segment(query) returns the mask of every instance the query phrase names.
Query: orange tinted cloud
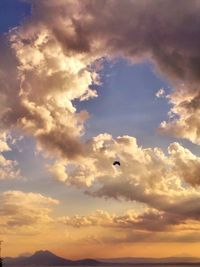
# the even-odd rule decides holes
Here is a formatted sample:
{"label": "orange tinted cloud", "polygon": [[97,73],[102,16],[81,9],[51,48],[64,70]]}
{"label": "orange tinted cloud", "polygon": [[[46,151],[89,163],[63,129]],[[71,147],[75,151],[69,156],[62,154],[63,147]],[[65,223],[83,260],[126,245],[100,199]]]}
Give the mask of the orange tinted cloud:
{"label": "orange tinted cloud", "polygon": [[26,233],[30,234],[37,231],[37,229],[53,221],[49,214],[51,210],[48,206],[53,206],[59,203],[57,200],[49,197],[44,196],[38,193],[27,193],[20,191],[7,191],[0,194],[1,204],[0,210],[1,220],[1,233],[5,233],[15,235],[21,233],[25,234]]}

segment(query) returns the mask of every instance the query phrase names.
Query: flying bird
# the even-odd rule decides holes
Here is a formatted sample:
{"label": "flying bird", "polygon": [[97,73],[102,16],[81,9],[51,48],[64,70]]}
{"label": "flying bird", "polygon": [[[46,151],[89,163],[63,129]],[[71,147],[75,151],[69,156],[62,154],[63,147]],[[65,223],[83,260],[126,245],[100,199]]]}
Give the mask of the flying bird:
{"label": "flying bird", "polygon": [[119,161],[114,161],[113,163],[114,167],[116,165],[120,166],[121,165]]}

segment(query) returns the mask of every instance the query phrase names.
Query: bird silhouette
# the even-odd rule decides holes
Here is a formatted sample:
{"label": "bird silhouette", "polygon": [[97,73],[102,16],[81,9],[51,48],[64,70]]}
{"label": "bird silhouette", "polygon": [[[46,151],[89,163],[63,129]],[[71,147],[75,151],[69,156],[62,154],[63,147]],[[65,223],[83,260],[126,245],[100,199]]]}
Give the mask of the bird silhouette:
{"label": "bird silhouette", "polygon": [[113,163],[114,167],[116,165],[120,166],[121,165],[119,161],[114,161]]}

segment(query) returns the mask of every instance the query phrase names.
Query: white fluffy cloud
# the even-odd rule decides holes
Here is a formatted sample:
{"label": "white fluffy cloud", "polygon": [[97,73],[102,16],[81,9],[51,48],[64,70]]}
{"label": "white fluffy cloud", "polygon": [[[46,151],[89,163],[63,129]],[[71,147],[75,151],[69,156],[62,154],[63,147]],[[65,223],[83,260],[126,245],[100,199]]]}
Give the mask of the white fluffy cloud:
{"label": "white fluffy cloud", "polygon": [[2,115],[8,125],[12,124],[23,129],[27,133],[33,135],[37,140],[38,149],[43,149],[54,153],[63,157],[73,157],[83,153],[83,148],[79,139],[84,131],[83,124],[88,115],[86,111],[77,113],[72,101],[76,99],[84,100],[88,98],[96,96],[96,92],[88,87],[96,80],[95,74],[91,73],[87,66],[92,62],[83,55],[77,55],[65,54],[53,35],[52,36],[48,29],[41,27],[28,29],[24,28],[12,33],[10,37],[11,45],[15,53],[18,60],[18,94],[15,109],[12,107]]}
{"label": "white fluffy cloud", "polygon": [[200,110],[199,109],[200,105],[199,90],[198,84],[194,85],[185,83],[187,84],[182,84],[176,88],[175,92],[169,96],[171,102],[173,106],[170,112],[170,119],[168,122],[164,121],[161,123],[160,128],[161,132],[163,131],[164,133],[173,134],[178,137],[185,138],[196,144],[200,145],[200,138],[199,131],[200,133],[199,114]]}
{"label": "white fluffy cloud", "polygon": [[[87,157],[79,160],[79,162],[73,161],[68,161],[68,163],[58,162],[49,168],[57,178],[59,180],[69,185],[75,185],[79,187],[87,188],[86,192],[91,195],[101,197],[119,199],[144,203],[161,212],[172,214],[175,219],[177,215],[184,220],[189,218],[198,219],[200,208],[199,202],[200,196],[200,191],[192,186],[199,184],[199,180],[198,176],[200,165],[200,159],[178,143],[174,143],[169,146],[168,150],[169,156],[165,155],[159,148],[143,148],[138,146],[135,138],[128,136],[124,136],[113,139],[111,135],[102,134],[89,141],[87,145]],[[113,166],[113,161],[116,157],[120,158],[121,167]]]}

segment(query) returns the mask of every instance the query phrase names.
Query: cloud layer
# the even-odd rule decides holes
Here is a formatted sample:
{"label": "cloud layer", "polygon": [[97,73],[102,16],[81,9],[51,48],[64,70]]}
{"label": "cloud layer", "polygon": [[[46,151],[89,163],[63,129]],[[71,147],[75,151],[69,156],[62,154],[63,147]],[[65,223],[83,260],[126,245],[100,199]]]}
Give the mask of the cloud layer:
{"label": "cloud layer", "polygon": [[[66,184],[84,188],[90,196],[97,197],[113,198],[118,200],[135,201],[148,205],[153,211],[142,215],[123,218],[121,222],[119,217],[103,213],[97,214],[106,220],[100,222],[90,217],[71,218],[75,226],[98,224],[119,227],[131,226],[148,231],[147,221],[160,222],[155,229],[166,228],[184,223],[188,220],[198,220],[200,212],[200,192],[197,187],[200,183],[200,159],[178,143],[169,144],[167,156],[160,148],[143,148],[138,146],[135,138],[130,136],[113,137],[105,133],[95,137],[85,143],[81,140],[84,133],[84,123],[89,115],[86,111],[77,112],[73,100],[83,101],[98,96],[92,85],[99,83],[97,60],[103,57],[112,58],[123,57],[132,62],[147,60],[152,61],[157,70],[169,80],[174,89],[167,97],[172,105],[169,121],[161,123],[160,130],[189,140],[197,144],[200,144],[199,102],[199,74],[200,58],[199,54],[200,34],[199,0],[177,0],[175,5],[173,0],[125,0],[86,0],[82,1],[72,0],[43,0],[39,1],[30,1],[33,5],[33,14],[23,25],[10,31],[6,36],[0,38],[0,110],[1,128],[5,131],[16,129],[35,138],[37,142],[37,149],[56,161],[47,168],[58,180]],[[43,207],[43,204],[55,204],[55,200],[36,195],[27,195],[35,204],[24,203],[24,210],[16,216],[19,206],[10,200],[10,195],[20,203],[23,193],[13,192],[2,195],[2,214],[5,218],[5,224],[16,226],[25,223],[49,221],[49,210]],[[13,162],[0,155],[0,179],[16,176]],[[1,153],[9,149],[3,140],[0,144]],[[113,167],[112,162],[120,157],[121,167]],[[159,97],[164,94],[162,90],[158,92]],[[41,205],[41,213],[35,208]],[[69,219],[65,219],[65,223],[69,225]],[[4,206],[8,212],[6,216]]]}
{"label": "cloud layer", "polygon": [[[49,168],[57,178],[59,180],[69,185],[75,185],[79,187],[87,188],[86,193],[92,196],[110,198],[129,201],[136,201],[145,204],[162,213],[170,214],[172,220],[185,220],[190,219],[198,220],[200,208],[199,202],[200,196],[200,192],[192,186],[199,184],[199,177],[200,159],[189,151],[177,143],[171,144],[168,149],[168,157],[158,148],[143,148],[138,146],[135,138],[128,136],[124,136],[113,139],[111,135],[103,134],[93,138],[88,144],[87,151],[88,157],[81,160],[77,163],[72,161],[65,165],[64,162],[57,162]],[[121,167],[113,166],[113,159],[120,157]]]}
{"label": "cloud layer", "polygon": [[31,235],[31,232],[37,232],[41,228],[47,225],[53,221],[49,214],[51,210],[49,207],[56,205],[59,202],[57,200],[49,197],[44,196],[38,193],[33,193],[31,192],[27,193],[20,191],[6,191],[0,194],[0,198],[1,202],[0,206],[1,226],[1,234],[25,234],[26,232]]}
{"label": "cloud layer", "polygon": [[[199,230],[198,222],[194,220],[188,220],[178,214],[172,214],[165,212],[160,212],[149,208],[145,208],[141,213],[137,213],[133,210],[128,211],[124,214],[121,215],[111,214],[103,210],[97,210],[96,212],[83,216],[78,215],[61,217],[57,220],[66,226],[72,226],[76,232],[76,229],[80,229],[84,232],[88,228],[90,229],[90,233],[96,233],[96,238],[88,237],[88,242],[123,243],[148,242],[181,242],[185,243],[190,242],[200,242],[200,236],[194,233]],[[111,234],[108,234],[108,230]]]}
{"label": "cloud layer", "polygon": [[[83,1],[51,1],[32,1],[33,7],[32,17],[20,27],[10,32],[6,40],[2,41],[1,67],[0,65],[1,81],[2,107],[1,116],[4,126],[21,128],[27,133],[36,137],[39,150],[55,153],[62,157],[72,158],[84,154],[84,148],[79,138],[84,132],[84,120],[88,117],[86,112],[77,113],[73,103],[75,99],[83,100],[97,96],[95,91],[90,88],[92,84],[98,82],[94,62],[100,57],[117,57],[121,56],[133,61],[142,60],[148,58],[157,66],[157,70],[170,79],[171,83],[176,87],[170,97],[173,107],[171,113],[175,114],[174,118],[161,124],[162,130],[190,140],[199,144],[198,124],[198,92],[199,74],[198,70],[199,62],[199,26],[200,22],[198,14],[200,7],[199,2],[195,0],[187,1],[177,1],[175,6],[172,0],[166,1],[160,0],[156,1],[148,0],[137,1],[133,0],[121,1],[95,1],[89,0]],[[180,86],[184,82],[184,89]]]}

